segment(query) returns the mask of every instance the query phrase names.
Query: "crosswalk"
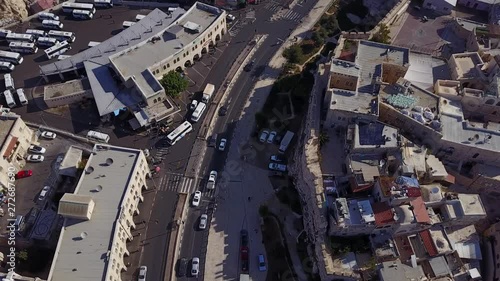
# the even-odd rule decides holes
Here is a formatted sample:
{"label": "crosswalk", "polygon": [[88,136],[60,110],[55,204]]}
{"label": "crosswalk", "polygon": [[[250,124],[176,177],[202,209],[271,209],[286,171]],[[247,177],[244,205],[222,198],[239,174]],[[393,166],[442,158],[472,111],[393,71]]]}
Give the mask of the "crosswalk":
{"label": "crosswalk", "polygon": [[300,22],[300,21],[303,17],[303,15],[292,10],[283,8],[282,4],[277,2],[271,1],[266,4],[265,8],[276,13],[271,16],[270,21],[285,20],[293,21],[296,22]]}
{"label": "crosswalk", "polygon": [[169,147],[166,138],[162,138],[164,139],[160,140],[153,151],[154,155],[155,158],[159,159],[163,158],[164,155],[168,154],[168,149]]}
{"label": "crosswalk", "polygon": [[238,21],[237,23],[230,28],[229,32],[230,36],[235,37],[239,32],[244,26],[246,24],[242,21]]}
{"label": "crosswalk", "polygon": [[205,197],[211,198],[215,196],[215,190],[208,190],[205,188],[206,184],[206,180],[196,179],[191,177],[187,177],[182,174],[176,173],[166,173],[160,180],[158,190],[161,191],[173,191],[179,193],[185,193],[189,194],[193,193],[198,190],[202,191]]}
{"label": "crosswalk", "polygon": [[278,2],[271,1],[269,2],[265,5],[265,7],[266,9],[274,12],[278,11],[282,9],[282,5]]}
{"label": "crosswalk", "polygon": [[280,19],[288,20],[296,22],[300,22],[303,17],[304,16],[292,10],[288,10],[285,14],[280,17]]}

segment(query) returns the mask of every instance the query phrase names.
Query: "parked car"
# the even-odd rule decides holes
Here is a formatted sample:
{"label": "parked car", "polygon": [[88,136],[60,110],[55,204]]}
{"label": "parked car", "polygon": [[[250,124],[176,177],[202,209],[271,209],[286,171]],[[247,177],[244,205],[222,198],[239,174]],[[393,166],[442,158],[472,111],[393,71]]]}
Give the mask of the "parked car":
{"label": "parked car", "polygon": [[50,186],[44,186],[41,192],[40,193],[39,197],[39,201],[42,201],[49,195],[51,188]]}
{"label": "parked car", "polygon": [[259,138],[260,142],[264,143],[264,141],[265,143],[269,135],[269,131],[265,130],[263,131],[262,131],[260,136]]}
{"label": "parked car", "polygon": [[283,162],[284,160],[284,158],[282,156],[278,155],[271,155],[270,160],[276,162]]}
{"label": "parked car", "polygon": [[227,108],[226,106],[222,106],[221,108],[220,106],[219,112],[219,116],[225,116],[227,113]]}
{"label": "parked car", "polygon": [[190,108],[191,110],[195,110],[198,104],[198,101],[196,100],[192,100],[191,105],[190,103]]}
{"label": "parked car", "polygon": [[228,21],[233,21],[237,18],[236,17],[230,14],[226,14],[228,15],[226,17]]}
{"label": "parked car", "polygon": [[200,261],[198,257],[194,257],[192,260],[191,269],[191,276],[193,277],[197,277],[199,273],[199,263]]}
{"label": "parked car", "polygon": [[42,162],[44,160],[44,156],[40,155],[37,155],[31,154],[27,156],[26,160],[29,162]]}
{"label": "parked car", "polygon": [[214,170],[210,172],[206,188],[210,190],[215,189],[216,182],[218,173],[216,173],[218,172]]}
{"label": "parked car", "polygon": [[139,270],[138,281],[146,281],[147,270],[147,266],[141,266]]}
{"label": "parked car", "polygon": [[263,254],[260,254],[258,257],[258,261],[259,271],[265,271],[267,270],[265,260],[265,258]]}
{"label": "parked car", "polygon": [[226,144],[227,140],[225,138],[221,139],[221,140],[219,144],[219,151],[224,151],[225,149]]}
{"label": "parked car", "polygon": [[44,131],[43,133],[42,131],[41,137],[47,139],[55,139],[57,135],[55,133],[48,131]]}
{"label": "parked car", "polygon": [[271,131],[267,139],[267,143],[271,143],[269,144],[273,143],[277,134],[276,131]]}
{"label": "parked car", "polygon": [[192,205],[196,207],[199,206],[201,199],[202,194],[201,191],[196,191],[194,194],[192,202]]}
{"label": "parked car", "polygon": [[36,145],[31,145],[28,150],[30,152],[37,154],[44,154],[46,151],[46,149],[40,146]]}
{"label": "parked car", "polygon": [[286,172],[287,168],[287,166],[282,164],[274,163],[270,163],[269,165],[269,169],[271,170],[283,172]]}
{"label": "parked car", "polygon": [[246,65],[245,64],[244,71],[249,72],[251,71],[255,63],[255,59],[253,59],[253,60]]}
{"label": "parked car", "polygon": [[180,277],[184,277],[186,273],[187,269],[188,261],[186,258],[182,258],[178,260],[177,276]]}
{"label": "parked car", "polygon": [[212,135],[208,142],[208,146],[210,147],[214,147],[216,146],[217,138],[217,134],[213,134],[215,135]]}
{"label": "parked car", "polygon": [[240,231],[240,234],[241,246],[246,246],[244,247],[248,246],[248,240],[249,242],[248,235],[248,231],[244,229]]}
{"label": "parked car", "polygon": [[207,214],[202,214],[200,218],[199,229],[203,230],[207,228],[206,227],[208,222],[208,218]]}
{"label": "parked car", "polygon": [[19,171],[16,175],[15,178],[18,179],[29,177],[33,175],[33,174],[32,170],[23,170]]}

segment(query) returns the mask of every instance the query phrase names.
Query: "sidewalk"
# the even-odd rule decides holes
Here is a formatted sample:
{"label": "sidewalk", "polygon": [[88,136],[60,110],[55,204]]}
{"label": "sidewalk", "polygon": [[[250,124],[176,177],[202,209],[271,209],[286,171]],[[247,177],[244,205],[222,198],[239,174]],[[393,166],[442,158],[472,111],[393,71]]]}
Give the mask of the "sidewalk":
{"label": "sidewalk", "polygon": [[[255,114],[262,109],[273,84],[281,72],[282,68],[286,61],[282,54],[285,49],[296,42],[292,42],[295,36],[300,41],[309,36],[309,31],[329,7],[332,2],[331,0],[319,0],[309,14],[298,28],[291,33],[288,39],[280,48],[271,60],[262,77],[255,85],[243,110],[243,114],[238,122],[232,137],[223,177],[226,182],[219,187],[218,207],[210,225],[204,275],[206,280],[237,280],[239,272],[239,231],[246,228],[250,234],[250,260],[254,261],[257,255],[265,252],[260,231],[260,218],[258,211],[260,205],[274,196],[274,191],[268,177],[268,171],[250,165],[252,155],[256,155],[258,148],[246,148],[253,127]],[[290,247],[293,264],[301,281],[305,273],[302,270],[302,264],[297,254],[295,244],[291,240],[295,239],[293,229],[286,228],[292,235],[286,240]],[[253,280],[265,280],[265,273],[259,271],[255,262],[250,262],[250,275]],[[251,201],[247,201],[247,197],[252,197]]]}

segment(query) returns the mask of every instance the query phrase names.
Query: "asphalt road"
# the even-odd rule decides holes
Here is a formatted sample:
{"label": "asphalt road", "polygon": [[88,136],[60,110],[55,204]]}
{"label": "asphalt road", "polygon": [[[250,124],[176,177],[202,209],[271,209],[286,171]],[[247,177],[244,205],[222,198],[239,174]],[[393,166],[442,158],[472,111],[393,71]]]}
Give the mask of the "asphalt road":
{"label": "asphalt road", "polygon": [[[295,21],[284,19],[271,22],[267,21],[275,11],[269,10],[265,3],[249,8],[255,8],[255,16],[257,20],[254,23],[243,26],[237,35],[233,38],[224,55],[225,58],[232,58],[242,49],[242,45],[251,40],[256,31],[260,34],[269,34],[268,37],[253,56],[255,60],[255,65],[251,72],[243,72],[238,78],[230,92],[227,102],[228,112],[226,116],[218,118],[214,129],[214,133],[218,133],[218,138],[227,138],[229,141],[247,98],[256,80],[264,70],[268,63],[279,47],[278,39],[283,39],[288,37],[291,31],[299,24]],[[215,198],[205,198],[198,208],[190,208],[188,215],[187,224],[182,241],[181,250],[179,258],[184,257],[190,259],[193,257],[200,257],[201,261],[200,274],[198,280],[203,280],[204,264],[206,252],[208,230],[202,231],[196,230],[200,214],[206,211],[210,212],[210,206]],[[219,152],[215,148],[207,149],[203,162],[201,174],[207,177],[209,171],[214,170],[221,172],[224,168],[226,156],[226,152]],[[314,5],[314,1],[308,1],[294,7],[293,12],[303,17],[307,14]],[[224,77],[225,73],[230,67],[223,69],[216,69],[208,76],[217,77]],[[186,280],[190,278],[181,278],[177,280]],[[207,276],[206,281],[212,278]]]}

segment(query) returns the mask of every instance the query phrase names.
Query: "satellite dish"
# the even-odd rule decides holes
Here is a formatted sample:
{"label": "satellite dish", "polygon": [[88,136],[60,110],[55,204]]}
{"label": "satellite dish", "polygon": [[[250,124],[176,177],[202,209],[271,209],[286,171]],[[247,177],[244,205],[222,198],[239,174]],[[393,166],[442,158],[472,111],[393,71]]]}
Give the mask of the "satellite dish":
{"label": "satellite dish", "polygon": [[88,233],[86,232],[82,232],[80,235],[81,238],[84,239],[88,236]]}
{"label": "satellite dish", "polygon": [[113,162],[114,162],[112,158],[107,158],[106,161],[106,163],[108,166],[113,164]]}
{"label": "satellite dish", "polygon": [[97,185],[95,189],[93,189],[97,192],[98,192],[102,191],[103,187],[101,185]]}
{"label": "satellite dish", "polygon": [[86,169],[86,173],[89,174],[93,172],[94,170],[95,169],[91,166],[90,166]]}

